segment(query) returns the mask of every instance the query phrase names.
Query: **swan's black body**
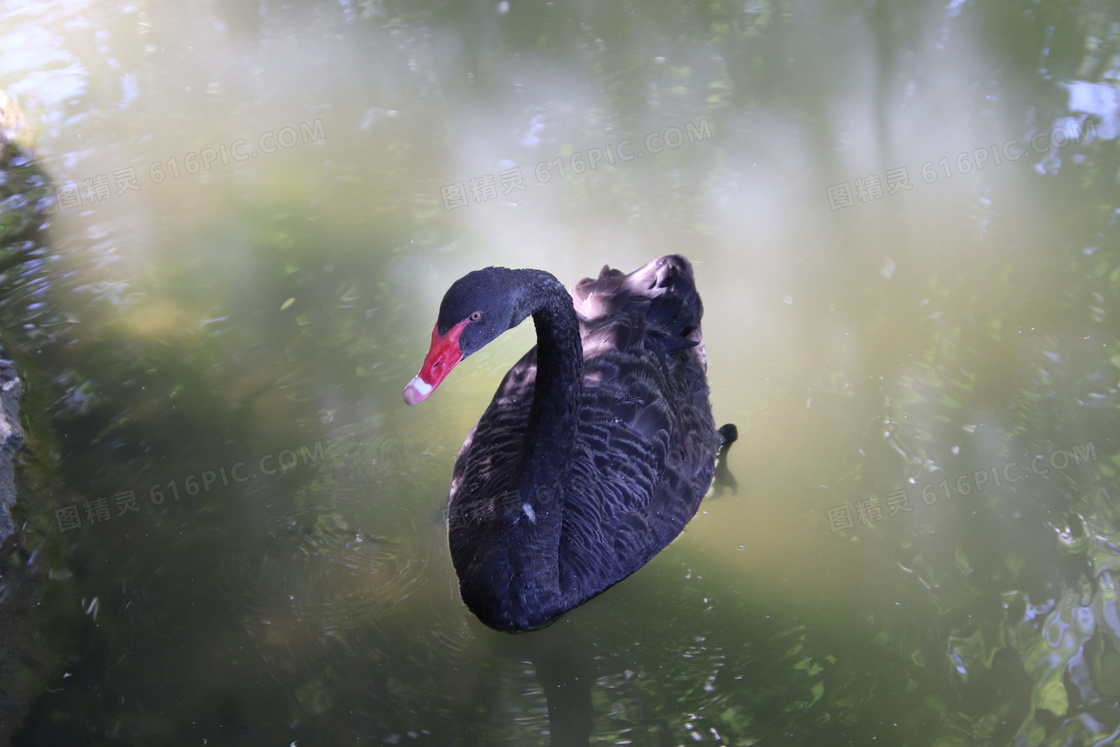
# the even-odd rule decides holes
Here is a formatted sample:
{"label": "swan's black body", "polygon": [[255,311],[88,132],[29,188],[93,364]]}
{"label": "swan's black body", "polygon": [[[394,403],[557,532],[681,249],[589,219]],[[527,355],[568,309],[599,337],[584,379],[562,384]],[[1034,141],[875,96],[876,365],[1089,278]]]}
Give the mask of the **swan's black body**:
{"label": "swan's black body", "polygon": [[[681,532],[710,486],[721,437],[715,428],[708,398],[705,351],[700,330],[702,307],[687,259],[674,255],[657,259],[629,275],[605,268],[597,280],[584,279],[569,294],[554,277],[542,271],[489,268],[464,276],[446,294],[432,340],[457,342],[464,357],[532,314],[539,341],[505,376],[491,403],[463,445],[455,465],[449,517],[450,548],[464,602],[481,621],[496,630],[519,631],[541,627],[642,567]],[[447,367],[421,395],[411,394],[418,402],[446,375]]]}

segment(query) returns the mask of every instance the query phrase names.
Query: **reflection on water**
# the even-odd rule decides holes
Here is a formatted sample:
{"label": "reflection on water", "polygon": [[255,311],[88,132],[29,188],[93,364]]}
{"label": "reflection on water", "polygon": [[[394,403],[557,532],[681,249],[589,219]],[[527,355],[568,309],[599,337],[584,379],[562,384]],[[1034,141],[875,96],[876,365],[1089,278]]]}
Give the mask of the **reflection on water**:
{"label": "reflection on water", "polygon": [[[0,169],[0,331],[28,381],[23,553],[5,557],[4,584],[38,582],[44,662],[45,688],[27,686],[33,705],[13,744],[686,744],[1106,744],[1120,738],[1120,517],[1117,513],[1120,257],[1118,230],[1120,19],[1111,4],[1042,2],[785,6],[773,2],[572,6],[546,3],[144,6],[108,1],[45,6],[0,1],[0,86],[18,102],[20,139]],[[640,572],[539,634],[500,636],[476,623],[459,601],[442,518],[454,455],[503,373],[532,342],[531,326],[511,332],[454,372],[426,408],[409,412],[398,396],[423,353],[442,291],[466,271],[490,264],[543,267],[567,282],[676,251],[693,259],[704,306],[715,417],[741,429],[728,466],[739,487],[708,499],[683,536]]]}

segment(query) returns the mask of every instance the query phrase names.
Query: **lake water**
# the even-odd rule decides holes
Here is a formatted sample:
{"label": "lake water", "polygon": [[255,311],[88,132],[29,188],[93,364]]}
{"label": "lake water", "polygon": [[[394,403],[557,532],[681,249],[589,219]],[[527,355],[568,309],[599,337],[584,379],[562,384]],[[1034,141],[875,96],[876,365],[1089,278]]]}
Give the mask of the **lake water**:
{"label": "lake water", "polygon": [[[21,520],[37,553],[20,561],[40,594],[27,611],[42,666],[4,688],[27,697],[29,714],[3,728],[14,745],[547,745],[1104,745],[1120,738],[1120,188],[1120,8],[1109,2],[696,3],[406,2],[135,4],[110,0],[45,4],[0,0],[0,87],[17,100],[40,167],[53,182],[38,193],[50,229],[6,245],[0,285],[0,339],[26,378]],[[483,628],[460,602],[447,548],[444,512],[454,456],[505,371],[534,341],[525,324],[461,365],[426,403],[408,409],[400,392],[421,364],[443,292],[459,276],[485,265],[544,268],[569,285],[607,264],[628,271],[673,251],[692,259],[706,310],[704,327],[716,421],[740,428],[728,465],[738,487],[709,497],[683,535],[640,572],[542,632],[510,637]]]}

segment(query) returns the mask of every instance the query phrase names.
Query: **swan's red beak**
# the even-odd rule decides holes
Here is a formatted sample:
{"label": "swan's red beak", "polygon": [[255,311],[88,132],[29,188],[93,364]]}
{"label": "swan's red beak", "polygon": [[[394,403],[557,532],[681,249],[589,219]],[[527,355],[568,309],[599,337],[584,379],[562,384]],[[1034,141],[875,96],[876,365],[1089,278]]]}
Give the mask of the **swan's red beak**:
{"label": "swan's red beak", "polygon": [[427,398],[460,361],[463,357],[459,342],[460,335],[469,320],[464,320],[450,329],[441,337],[438,333],[438,324],[433,328],[431,345],[420,370],[404,389],[403,396],[405,403],[412,407]]}

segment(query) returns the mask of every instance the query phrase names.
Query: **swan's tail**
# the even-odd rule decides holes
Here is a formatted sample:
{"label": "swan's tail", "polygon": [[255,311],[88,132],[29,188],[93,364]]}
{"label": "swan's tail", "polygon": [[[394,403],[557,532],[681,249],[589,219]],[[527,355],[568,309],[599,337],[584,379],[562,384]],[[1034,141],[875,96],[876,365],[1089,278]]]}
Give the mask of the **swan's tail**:
{"label": "swan's tail", "polygon": [[728,423],[719,428],[718,431],[721,437],[721,453],[725,453],[732,443],[738,439],[738,432],[737,428],[734,424]]}
{"label": "swan's tail", "polygon": [[729,490],[733,496],[738,493],[738,484],[736,478],[729,470],[727,456],[730,446],[738,439],[738,431],[736,425],[728,423],[717,430],[722,441],[717,454],[717,460],[713,483],[713,498],[718,496]]}

